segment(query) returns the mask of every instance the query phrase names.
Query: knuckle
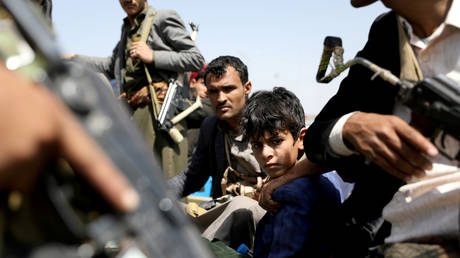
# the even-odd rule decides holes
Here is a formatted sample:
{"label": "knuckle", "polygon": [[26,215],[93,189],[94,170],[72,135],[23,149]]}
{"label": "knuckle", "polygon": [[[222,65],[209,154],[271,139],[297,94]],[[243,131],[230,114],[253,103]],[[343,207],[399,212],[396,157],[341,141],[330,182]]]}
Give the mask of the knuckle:
{"label": "knuckle", "polygon": [[392,138],[391,134],[393,131],[393,130],[387,127],[382,127],[377,130],[376,129],[376,134],[381,140],[388,141]]}
{"label": "knuckle", "polygon": [[39,150],[39,146],[38,145],[31,142],[20,142],[22,143],[17,143],[15,147],[10,149],[8,154],[8,158],[13,162],[17,162],[20,163],[36,156]]}
{"label": "knuckle", "polygon": [[394,165],[398,167],[404,168],[408,166],[407,162],[406,162],[397,156],[395,155],[389,155],[388,154],[387,159],[389,163]]}
{"label": "knuckle", "polygon": [[376,128],[375,133],[378,138],[383,141],[391,141],[394,139],[395,131],[394,127],[392,126],[383,125]]}
{"label": "knuckle", "polygon": [[370,162],[375,162],[376,160],[377,155],[376,154],[373,150],[367,149],[365,151],[364,149],[362,153],[366,159]]}
{"label": "knuckle", "polygon": [[404,119],[403,121],[400,117],[393,115],[389,115],[385,116],[387,117],[386,121],[388,121],[390,125],[395,126],[397,126],[401,124],[402,123],[404,123]]}
{"label": "knuckle", "polygon": [[42,123],[41,125],[36,128],[35,133],[36,141],[40,144],[49,144],[54,141],[56,134],[53,128],[53,127],[52,123]]}

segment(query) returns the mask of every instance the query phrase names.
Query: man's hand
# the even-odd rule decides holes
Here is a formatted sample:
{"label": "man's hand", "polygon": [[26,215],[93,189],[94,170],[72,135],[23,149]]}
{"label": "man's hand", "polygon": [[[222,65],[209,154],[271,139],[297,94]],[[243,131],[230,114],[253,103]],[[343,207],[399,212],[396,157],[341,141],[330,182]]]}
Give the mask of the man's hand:
{"label": "man's hand", "polygon": [[139,59],[144,63],[149,64],[153,62],[153,52],[148,45],[144,42],[133,42],[130,48],[129,49],[130,57],[134,59]]}
{"label": "man's hand", "polygon": [[130,96],[127,100],[128,104],[133,108],[137,108],[137,107],[149,104],[151,101],[148,87],[146,86],[144,86],[144,87],[137,91],[134,95]]}
{"label": "man's hand", "polygon": [[277,189],[279,187],[287,183],[284,179],[283,181],[283,176],[274,179],[270,179],[269,175],[263,181],[263,182],[262,186],[258,186],[255,193],[254,197],[259,203],[259,205],[272,215],[276,212],[279,207],[280,209],[280,204],[277,202],[273,201],[272,196],[273,191]]}
{"label": "man's hand", "polygon": [[408,181],[414,176],[423,176],[426,170],[432,169],[432,165],[426,156],[433,157],[439,154],[437,150],[424,136],[401,119],[395,116],[369,113],[357,112],[348,119],[343,128],[342,135],[345,142],[351,144],[356,151],[363,155],[367,160],[376,164],[389,173],[401,179]]}
{"label": "man's hand", "polygon": [[124,92],[118,96],[118,100],[127,101],[127,96],[126,92]]}
{"label": "man's hand", "polygon": [[139,202],[139,197],[126,180],[97,145],[88,137],[78,122],[63,104],[43,86],[25,82],[18,76],[0,65],[0,79],[2,86],[0,90],[0,135],[2,144],[0,144],[0,189],[25,191],[29,190],[35,185],[38,178],[48,162],[61,158],[67,161],[75,171],[83,176],[100,191],[103,196],[118,210],[127,212],[135,209]]}

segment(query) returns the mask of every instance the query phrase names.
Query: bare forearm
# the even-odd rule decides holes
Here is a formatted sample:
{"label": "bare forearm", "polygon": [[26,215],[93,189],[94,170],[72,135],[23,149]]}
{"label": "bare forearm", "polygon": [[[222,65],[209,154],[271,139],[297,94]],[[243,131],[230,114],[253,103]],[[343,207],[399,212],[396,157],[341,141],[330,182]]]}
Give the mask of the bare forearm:
{"label": "bare forearm", "polygon": [[306,158],[296,163],[285,175],[285,179],[283,179],[288,181],[285,183],[291,182],[291,181],[301,177],[308,176],[316,175],[331,171],[329,167],[317,164],[312,162]]}

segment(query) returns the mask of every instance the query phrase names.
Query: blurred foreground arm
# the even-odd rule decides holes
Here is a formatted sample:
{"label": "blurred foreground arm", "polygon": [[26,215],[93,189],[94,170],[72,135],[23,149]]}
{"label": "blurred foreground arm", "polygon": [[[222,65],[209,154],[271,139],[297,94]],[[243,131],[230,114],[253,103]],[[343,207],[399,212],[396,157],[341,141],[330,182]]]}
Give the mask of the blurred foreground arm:
{"label": "blurred foreground arm", "polygon": [[134,210],[140,201],[138,195],[102,151],[85,133],[77,121],[62,103],[58,100],[44,87],[26,82],[12,72],[7,70],[4,66],[0,66],[0,80],[2,84],[0,88],[0,135],[2,143],[0,149],[0,189],[26,191],[32,188],[43,170],[49,161],[62,158],[68,162],[76,172],[83,176],[118,210],[126,212]]}

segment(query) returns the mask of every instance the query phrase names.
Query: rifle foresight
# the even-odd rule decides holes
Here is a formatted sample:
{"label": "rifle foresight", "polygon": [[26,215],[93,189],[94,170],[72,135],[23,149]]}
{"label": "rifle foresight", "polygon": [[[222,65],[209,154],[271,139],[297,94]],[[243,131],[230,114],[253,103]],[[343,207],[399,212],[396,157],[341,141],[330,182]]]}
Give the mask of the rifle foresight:
{"label": "rifle foresight", "polygon": [[326,81],[321,79],[325,78],[324,77],[326,73],[333,51],[338,47],[342,48],[342,42],[341,38],[332,36],[327,36],[324,41],[324,46],[321,58],[319,67],[317,72],[316,79],[319,82],[323,83],[327,83],[331,80]]}

